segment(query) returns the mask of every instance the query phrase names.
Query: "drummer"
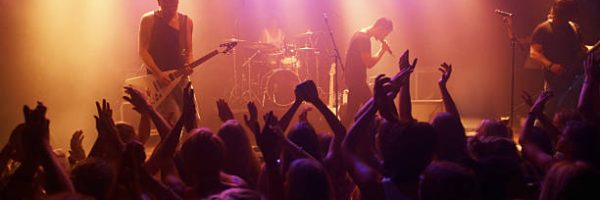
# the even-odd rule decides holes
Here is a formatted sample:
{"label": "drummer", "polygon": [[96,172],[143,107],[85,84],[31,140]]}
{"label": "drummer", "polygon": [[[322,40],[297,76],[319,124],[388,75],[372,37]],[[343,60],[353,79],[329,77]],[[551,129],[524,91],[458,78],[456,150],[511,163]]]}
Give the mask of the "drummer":
{"label": "drummer", "polygon": [[283,48],[285,43],[284,44],[285,37],[284,33],[280,26],[279,20],[274,17],[272,17],[268,20],[266,28],[261,32],[261,39],[260,41],[264,43],[271,44],[277,47],[277,49],[281,49]]}

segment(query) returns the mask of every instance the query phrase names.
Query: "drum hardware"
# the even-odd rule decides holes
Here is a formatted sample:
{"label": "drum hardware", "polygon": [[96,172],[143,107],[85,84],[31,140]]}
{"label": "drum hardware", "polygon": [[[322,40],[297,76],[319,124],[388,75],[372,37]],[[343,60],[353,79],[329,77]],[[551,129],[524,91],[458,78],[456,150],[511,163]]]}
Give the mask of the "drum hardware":
{"label": "drum hardware", "polygon": [[259,42],[254,42],[252,43],[244,46],[247,46],[245,47],[254,50],[259,50],[264,53],[269,53],[277,51],[278,48],[275,45],[267,43]]}
{"label": "drum hardware", "polygon": [[283,47],[279,48],[272,44],[261,42],[250,42],[237,38],[227,38],[226,41],[233,41],[244,42],[241,46],[248,50],[249,57],[245,58],[239,67],[235,66],[237,61],[234,61],[234,89],[230,94],[230,99],[238,99],[241,101],[253,101],[264,106],[290,106],[295,100],[294,90],[296,85],[302,81],[310,79],[319,83],[319,64],[318,59],[319,51],[313,47],[313,38],[317,34],[309,30],[303,33],[297,34],[293,43],[285,43]]}

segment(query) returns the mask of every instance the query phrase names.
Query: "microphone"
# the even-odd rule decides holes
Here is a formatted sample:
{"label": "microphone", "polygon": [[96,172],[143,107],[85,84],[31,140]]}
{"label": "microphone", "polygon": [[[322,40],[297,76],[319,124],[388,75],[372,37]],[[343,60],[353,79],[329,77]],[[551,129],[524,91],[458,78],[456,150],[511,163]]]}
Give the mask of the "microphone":
{"label": "microphone", "polygon": [[499,9],[495,9],[494,13],[495,11],[495,13],[505,17],[512,17],[513,14]]}
{"label": "microphone", "polygon": [[[388,49],[386,50],[390,55],[394,56],[393,52],[392,52],[391,48],[386,48]],[[381,40],[382,43],[384,43],[389,47],[389,46],[386,40]]]}

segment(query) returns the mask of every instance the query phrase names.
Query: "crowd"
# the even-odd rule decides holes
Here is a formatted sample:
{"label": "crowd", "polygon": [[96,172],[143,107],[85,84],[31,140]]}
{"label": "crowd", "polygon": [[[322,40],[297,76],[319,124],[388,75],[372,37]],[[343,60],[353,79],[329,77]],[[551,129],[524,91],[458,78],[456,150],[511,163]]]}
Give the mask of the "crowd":
{"label": "crowd", "polygon": [[[46,117],[47,106],[40,102],[34,107],[23,106],[24,122],[17,125],[0,154],[0,199],[144,199],[302,200],[389,199],[393,200],[474,199],[600,199],[600,73],[600,63],[590,55],[584,62],[585,78],[576,110],[560,111],[551,118],[544,114],[544,105],[553,96],[551,92],[544,92],[534,98],[524,93],[523,98],[531,107],[517,141],[513,141],[513,132],[502,122],[495,120],[483,120],[474,137],[467,137],[457,108],[446,85],[452,74],[452,65],[444,63],[440,65],[441,77],[438,82],[446,112],[440,113],[430,122],[418,122],[411,116],[410,75],[417,65],[417,59],[410,61],[407,50],[399,59],[399,72],[392,77],[380,75],[376,78],[372,96],[356,114],[352,125],[346,128],[319,97],[315,84],[311,80],[300,83],[295,89],[296,101],[283,116],[279,117],[271,112],[260,113],[252,101],[247,104],[248,112],[242,120],[237,120],[225,101],[217,101],[218,114],[223,123],[217,132],[198,126],[193,91],[189,83],[183,92],[183,112],[174,125],[170,123],[147,102],[141,91],[126,87],[124,99],[132,104],[143,118],[150,119],[160,135],[160,142],[147,157],[144,146],[150,135],[150,123],[135,128],[130,124],[113,121],[111,104],[104,100],[95,103],[98,111],[95,117],[98,137],[87,155],[81,144],[83,134],[80,130],[73,134],[68,154],[54,151],[49,142],[49,121]],[[331,134],[322,134],[310,124],[307,110],[301,111],[298,124],[288,127],[303,102],[318,110],[329,126]],[[253,135],[261,154],[254,153],[248,135]]]}

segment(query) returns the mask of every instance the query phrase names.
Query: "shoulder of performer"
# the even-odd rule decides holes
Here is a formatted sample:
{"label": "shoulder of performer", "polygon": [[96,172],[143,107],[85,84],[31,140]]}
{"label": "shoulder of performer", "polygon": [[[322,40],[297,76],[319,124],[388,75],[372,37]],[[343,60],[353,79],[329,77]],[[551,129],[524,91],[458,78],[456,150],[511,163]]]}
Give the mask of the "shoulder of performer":
{"label": "shoulder of performer", "polygon": [[155,11],[153,10],[154,11],[150,11],[143,14],[141,18],[142,20],[153,19],[155,16]]}
{"label": "shoulder of performer", "polygon": [[140,20],[142,24],[145,24],[154,22],[155,16],[155,11],[152,11],[148,12],[142,15],[141,20]]}

